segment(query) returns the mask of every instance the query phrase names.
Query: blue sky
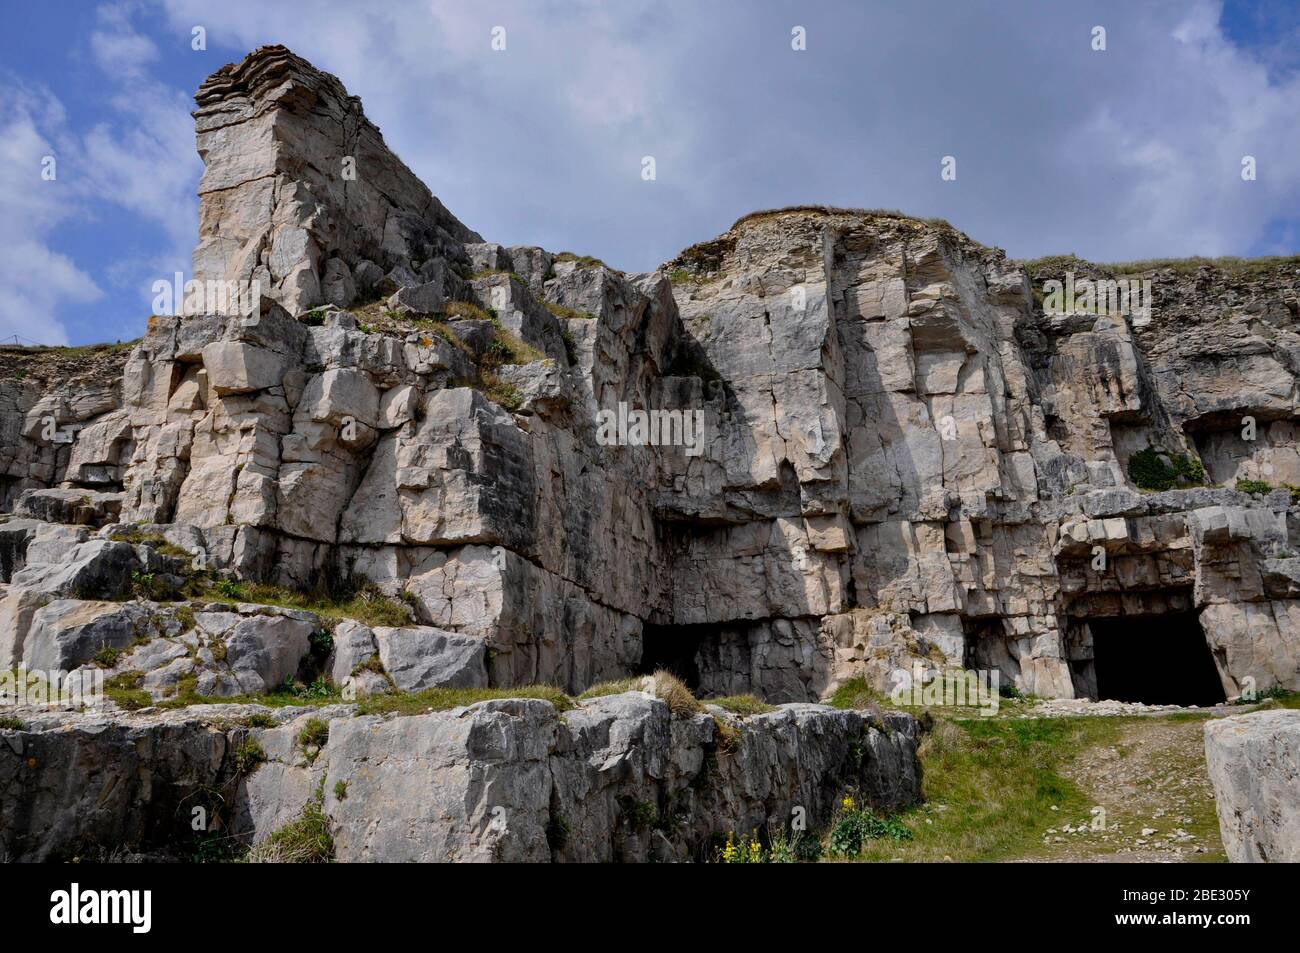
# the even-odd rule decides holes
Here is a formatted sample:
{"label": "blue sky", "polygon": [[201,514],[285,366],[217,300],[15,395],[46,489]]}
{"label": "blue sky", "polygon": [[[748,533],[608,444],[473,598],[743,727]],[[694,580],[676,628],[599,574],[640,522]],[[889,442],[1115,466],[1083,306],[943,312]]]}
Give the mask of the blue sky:
{"label": "blue sky", "polygon": [[[812,202],[886,208],[948,219],[975,238],[1023,257],[1071,251],[1099,261],[1198,254],[1288,254],[1300,251],[1300,6],[1293,0],[1163,0],[1057,3],[1029,0],[751,2],[672,0],[358,3],[348,0],[272,4],[264,0],[116,0],[112,2],[8,3],[0,48],[0,243],[0,333],[49,344],[128,339],[143,333],[154,281],[188,269],[197,226],[195,189],[200,172],[190,115],[193,91],[207,74],[262,43],[281,42],[344,80],[395,149],[461,219],[491,240],[591,253],[628,270],[649,270],[692,242],[712,237],[751,209]],[[957,158],[957,180],[943,182],[939,165],[946,154]],[[1243,155],[1256,156],[1257,180],[1241,181]],[[794,26],[806,28],[807,50],[790,49]],[[656,158],[656,181],[640,178],[644,155]],[[506,27],[506,50],[490,48],[491,29]],[[207,50],[191,49],[192,27],[206,29]],[[1106,27],[1106,51],[1091,49],[1092,29]],[[54,181],[40,177],[47,154],[57,161]]]}

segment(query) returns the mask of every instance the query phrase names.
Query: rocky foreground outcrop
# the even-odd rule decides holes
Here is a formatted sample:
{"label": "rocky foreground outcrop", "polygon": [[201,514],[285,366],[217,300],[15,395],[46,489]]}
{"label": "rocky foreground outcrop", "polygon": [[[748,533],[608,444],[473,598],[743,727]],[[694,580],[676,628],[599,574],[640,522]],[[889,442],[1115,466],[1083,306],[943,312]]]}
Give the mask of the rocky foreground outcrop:
{"label": "rocky foreground outcrop", "polygon": [[[451,214],[386,145],[342,83],[281,47],[265,47],[209,77],[197,94],[201,213],[193,275],[201,306],[154,315],[139,343],[78,352],[0,348],[0,668],[104,672],[117,705],[197,704],[294,688],[337,700],[445,689],[549,685],[575,695],[595,684],[669,668],[703,698],[750,693],[772,703],[814,703],[851,678],[888,692],[913,670],[984,668],[1021,691],[1054,698],[1156,696],[1205,675],[1212,700],[1300,687],[1300,387],[1298,261],[1143,264],[1124,272],[1066,258],[1021,265],[946,225],[887,212],[804,207],[756,213],[649,274],[625,274],[590,256],[487,242]],[[712,721],[671,722],[624,699],[617,718],[602,702],[559,717],[525,701],[390,722],[332,714],[331,741],[308,767],[274,755],[263,776],[283,775],[296,796],[324,777],[327,815],[347,856],[686,857],[717,832],[769,821],[796,797],[822,804],[843,759],[780,749],[853,734],[855,716],[807,707],[757,717],[749,730],[777,745],[744,772],[707,775],[722,784],[679,835],[623,837],[633,807],[582,807],[610,783],[591,776],[592,758],[654,765],[660,816],[698,774]],[[94,722],[68,718],[67,750],[36,764],[91,758],[96,736],[149,747],[160,732],[179,732],[178,790],[229,780],[228,736],[177,714],[145,721],[109,710]],[[35,832],[59,828],[54,792],[35,809],[39,779],[19,772],[8,790],[16,855],[50,854]],[[1148,311],[1091,300],[1063,311],[1047,301],[1047,282],[1149,280]],[[504,752],[494,775],[519,826],[507,837],[486,838],[478,750]],[[914,797],[911,763],[882,753],[880,785]],[[457,809],[403,792],[402,781],[470,791]],[[255,835],[261,812],[301,807],[259,793],[248,803]],[[560,817],[578,836],[560,849],[537,834]],[[101,806],[124,831],[154,823],[112,803]],[[1136,661],[1155,635],[1166,639],[1163,659]],[[336,780],[365,795],[329,801]],[[21,737],[55,745],[53,726]]]}
{"label": "rocky foreground outcrop", "polygon": [[219,705],[133,715],[35,715],[20,729],[0,728],[0,859],[23,861],[112,856],[191,859],[216,844],[263,843],[315,804],[326,819],[339,861],[627,861],[712,859],[723,837],[734,832],[797,838],[803,829],[815,835],[845,791],[880,811],[896,810],[918,800],[917,723],[908,715],[871,716],[810,705],[792,705],[741,720],[720,709],[678,715],[652,694],[636,691],[589,700],[563,713],[540,698],[488,701],[448,711],[394,717],[358,716],[350,706],[281,710],[274,727],[241,727],[270,713],[256,706]]}
{"label": "rocky foreground outcrop", "polygon": [[1260,712],[1207,722],[1205,730],[1206,759],[1215,794],[1216,804],[1225,850],[1230,862],[1300,862],[1300,709]]}

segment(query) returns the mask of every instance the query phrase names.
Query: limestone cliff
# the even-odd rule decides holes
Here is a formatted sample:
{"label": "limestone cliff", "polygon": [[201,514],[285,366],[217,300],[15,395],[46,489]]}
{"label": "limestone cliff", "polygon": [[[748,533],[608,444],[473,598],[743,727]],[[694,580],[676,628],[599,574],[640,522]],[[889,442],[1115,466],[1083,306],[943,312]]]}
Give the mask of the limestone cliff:
{"label": "limestone cliff", "polygon": [[[0,661],[16,665],[30,649],[34,617],[51,598],[84,598],[97,560],[132,565],[106,545],[125,525],[167,542],[130,558],[183,577],[178,547],[227,579],[261,580],[296,589],[365,581],[411,608],[408,629],[443,633],[429,645],[483,644],[484,680],[495,687],[547,682],[576,693],[598,681],[670,666],[704,695],[752,692],[774,702],[811,701],[859,674],[885,690],[908,666],[993,668],[1022,691],[1048,696],[1098,695],[1098,635],[1127,620],[1175,620],[1212,654],[1221,694],[1300,687],[1298,512],[1286,484],[1298,484],[1296,262],[1155,264],[1135,276],[1153,281],[1151,316],[1050,312],[1041,283],[1068,270],[1092,279],[1124,276],[1085,262],[1052,259],[1028,269],[948,226],[889,213],[810,207],[756,213],[650,274],[624,274],[594,259],[485,242],[450,213],[393,153],[339,81],[278,46],[216,72],[197,93],[198,148],[205,164],[195,279],[259,282],[260,315],[157,315],[129,356],[87,367],[88,380],[23,376],[48,356],[8,350],[0,393],[4,506],[15,514],[3,529]],[[667,411],[704,424],[692,441],[603,440],[602,412]],[[85,566],[67,569],[69,546]]]}

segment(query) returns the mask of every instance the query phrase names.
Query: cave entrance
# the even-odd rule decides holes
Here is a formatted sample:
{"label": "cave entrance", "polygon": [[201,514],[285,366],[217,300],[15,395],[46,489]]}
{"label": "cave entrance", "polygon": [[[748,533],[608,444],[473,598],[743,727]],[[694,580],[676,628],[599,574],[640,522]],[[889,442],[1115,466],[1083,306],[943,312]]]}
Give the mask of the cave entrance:
{"label": "cave entrance", "polygon": [[1187,706],[1206,706],[1223,703],[1226,697],[1213,657],[1195,612],[1179,612],[1150,616],[1128,616],[1087,619],[1092,635],[1097,695],[1098,699]]}
{"label": "cave entrance", "polygon": [[642,656],[634,675],[649,675],[661,669],[669,671],[682,681],[693,692],[698,692],[700,684],[700,675],[697,657],[702,644],[712,637],[716,637],[716,627],[707,625],[661,625],[645,624],[642,633]]}

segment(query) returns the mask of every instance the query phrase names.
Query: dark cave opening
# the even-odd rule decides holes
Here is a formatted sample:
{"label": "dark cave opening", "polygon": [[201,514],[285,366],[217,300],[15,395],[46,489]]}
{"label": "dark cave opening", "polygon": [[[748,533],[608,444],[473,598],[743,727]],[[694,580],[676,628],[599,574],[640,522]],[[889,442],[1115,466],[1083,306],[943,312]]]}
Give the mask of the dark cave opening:
{"label": "dark cave opening", "polygon": [[1213,657],[1195,611],[1148,616],[1134,616],[1090,619],[1098,699],[1141,703],[1205,706],[1223,703],[1226,697]]}
{"label": "dark cave opening", "polygon": [[702,644],[711,637],[716,637],[718,627],[709,625],[661,625],[645,624],[642,633],[642,657],[634,675],[648,675],[662,669],[672,673],[694,692],[699,691],[700,677],[697,655]]}

